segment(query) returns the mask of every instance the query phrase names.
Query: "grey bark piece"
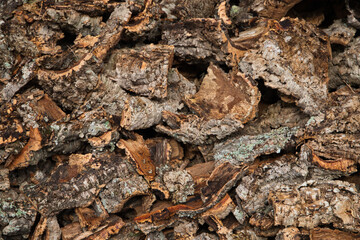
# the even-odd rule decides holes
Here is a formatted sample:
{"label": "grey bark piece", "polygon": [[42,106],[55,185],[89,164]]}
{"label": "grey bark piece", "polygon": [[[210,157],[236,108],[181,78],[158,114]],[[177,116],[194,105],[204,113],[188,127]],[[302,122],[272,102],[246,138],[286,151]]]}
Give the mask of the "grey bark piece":
{"label": "grey bark piece", "polygon": [[238,165],[244,163],[252,163],[256,157],[273,153],[280,153],[281,150],[288,146],[295,145],[293,138],[298,129],[297,127],[293,128],[282,127],[284,128],[275,129],[267,133],[252,136],[250,135],[243,136],[226,140],[226,141],[215,144],[213,150],[212,150],[215,161],[219,164],[227,161],[235,165]]}
{"label": "grey bark piece", "polygon": [[9,174],[9,170],[5,168],[4,169],[0,169],[0,191],[8,190],[10,187]]}
{"label": "grey bark piece", "polygon": [[35,62],[31,60],[28,60],[24,65],[19,72],[11,81],[11,82],[6,84],[4,88],[1,89],[0,98],[0,102],[1,104],[10,100],[15,94],[17,92],[30,81],[34,77],[36,66]]}
{"label": "grey bark piece", "polygon": [[321,108],[327,97],[328,67],[328,62],[330,59],[330,45],[327,36],[312,25],[307,23],[303,20],[287,18],[281,21],[279,25],[284,25],[284,29],[279,31],[274,31],[270,29],[268,33],[264,35],[258,40],[256,44],[258,48],[247,51],[239,63],[240,70],[254,79],[262,78],[266,86],[276,89],[283,94],[293,97],[298,105],[304,109],[305,113],[313,115],[319,114]]}
{"label": "grey bark piece", "polygon": [[50,70],[46,69],[40,69],[38,73],[39,83],[53,99],[61,103],[62,107],[72,110],[82,105],[88,96],[89,91],[95,90],[99,80],[98,75],[100,66],[107,55],[107,51],[115,45],[120,40],[121,34],[123,31],[123,24],[127,22],[131,17],[131,13],[126,4],[121,4],[114,9],[105,25],[101,28],[101,32],[88,43],[92,48],[90,49],[83,49],[79,47],[77,54],[71,56],[71,64],[60,66],[60,70],[54,69]]}
{"label": "grey bark piece", "polygon": [[347,47],[344,52],[341,52],[335,55],[332,60],[329,71],[330,75],[329,87],[333,89],[346,84],[358,87],[360,86],[360,54],[358,50],[360,47],[360,38],[355,38]]}
{"label": "grey bark piece", "polygon": [[[239,131],[239,135],[256,135],[265,133],[269,132],[273,129],[278,129],[282,127],[286,127],[291,128],[298,127],[303,128],[309,119],[309,116],[304,113],[297,107],[292,105],[286,104],[280,101],[270,105],[264,110],[259,112],[258,117],[252,121],[247,123],[244,128]],[[281,117],[285,115],[287,117]]]}
{"label": "grey bark piece", "polygon": [[345,46],[348,45],[355,35],[356,31],[357,30],[353,28],[344,23],[340,20],[335,20],[334,23],[324,30],[325,33],[329,35],[331,44],[340,44]]}
{"label": "grey bark piece", "polygon": [[147,128],[159,123],[161,121],[162,111],[168,111],[175,112],[183,108],[182,98],[187,95],[195,93],[195,85],[179,74],[177,70],[174,69],[170,71],[169,78],[168,96],[161,101],[151,101],[150,99],[143,97],[134,97],[127,95],[123,96],[122,98],[124,102],[124,107],[122,111],[122,115],[121,126],[128,130],[142,129]]}
{"label": "grey bark piece", "polygon": [[174,202],[181,203],[187,202],[186,201],[188,196],[195,194],[194,193],[194,182],[191,175],[186,171],[184,170],[179,170],[177,171],[170,171],[165,173],[163,177],[163,180],[168,190],[173,194],[173,198]]}
{"label": "grey bark piece", "polygon": [[346,133],[350,134],[359,133],[360,125],[360,97],[359,93],[354,91],[345,86],[335,92],[331,94],[331,99],[324,108],[324,113],[319,115],[315,117],[310,118],[306,125],[306,131],[312,134]]}
{"label": "grey bark piece", "polygon": [[203,233],[198,235],[193,239],[196,240],[219,240],[219,237],[217,235],[208,233]]}
{"label": "grey bark piece", "polygon": [[115,213],[121,211],[125,203],[132,197],[144,195],[150,194],[148,193],[149,186],[147,182],[141,176],[137,176],[135,172],[132,172],[130,176],[130,173],[127,177],[121,178],[115,178],[110,181],[99,194],[99,196],[106,210],[110,213]]}
{"label": "grey bark piece", "polygon": [[1,191],[0,198],[0,227],[3,227],[2,233],[4,236],[25,235],[30,234],[32,225],[34,224],[37,212],[32,208],[30,203],[26,199],[24,195],[15,191],[14,189],[11,189],[7,191]]}
{"label": "grey bark piece", "polygon": [[122,49],[113,51],[108,63],[105,74],[113,81],[123,88],[134,93],[151,98],[163,98],[167,96],[168,74],[169,69],[171,68],[173,55],[173,47],[166,45],[155,45],[151,44],[146,46],[133,49]]}
{"label": "grey bark piece", "polygon": [[323,224],[328,224],[332,223],[335,228],[358,232],[360,227],[359,210],[359,194],[354,184],[342,181],[318,181],[311,180],[295,186],[283,186],[278,190],[272,191],[269,198],[274,209],[274,217],[275,225],[282,225],[287,226],[302,227],[310,229]]}
{"label": "grey bark piece", "polygon": [[181,60],[190,63],[197,63],[205,61],[214,60],[217,62],[226,62],[226,54],[221,49],[224,37],[220,27],[221,21],[207,18],[203,21],[199,19],[192,19],[177,23],[174,23],[166,25],[162,34],[162,43],[174,46],[175,56]]}
{"label": "grey bark piece", "polygon": [[[273,19],[279,20],[286,15],[289,10],[298,3],[302,1],[300,0],[286,0],[274,1],[254,0],[247,0],[246,2],[245,0],[246,6],[250,9],[247,11],[256,12],[260,15],[260,16]],[[244,4],[245,3],[241,3],[240,5]]]}
{"label": "grey bark piece", "polygon": [[186,1],[180,0],[166,0],[160,2],[160,7],[163,12],[165,12],[168,19],[180,19],[201,18],[207,18],[214,17],[217,1],[211,0],[184,0]]}
{"label": "grey bark piece", "polygon": [[122,158],[113,154],[105,154],[107,153],[95,157],[86,155],[82,156],[76,156],[75,159],[79,159],[79,162],[73,162],[73,164],[66,164],[60,165],[50,177],[44,181],[38,184],[29,183],[22,186],[22,190],[39,212],[46,216],[51,216],[62,210],[78,207],[85,207],[90,205],[98,194],[101,189],[105,187],[106,184],[114,178],[122,177],[127,168]]}
{"label": "grey bark piece", "polygon": [[[9,46],[7,34],[1,29],[5,22],[2,20],[0,20],[0,82],[5,83],[10,80],[11,80],[11,71],[14,66],[15,61],[15,57],[13,53],[11,51],[11,47]],[[0,5],[0,9],[2,9],[1,7]],[[1,17],[1,12],[0,15]]]}
{"label": "grey bark piece", "polygon": [[237,194],[241,200],[241,205],[243,209],[247,214],[252,215],[258,212],[264,212],[268,206],[267,200],[270,192],[279,189],[279,186],[284,185],[290,186],[296,184],[300,184],[304,182],[308,179],[315,179],[320,180],[329,179],[327,180],[349,175],[349,174],[340,172],[335,170],[333,171],[327,170],[317,166],[312,161],[312,152],[305,145],[301,149],[299,158],[293,155],[284,155],[272,162],[260,164],[253,173],[242,178],[241,182],[236,189]]}
{"label": "grey bark piece", "polygon": [[194,221],[181,220],[180,222],[179,220],[179,224],[174,227],[174,234],[177,239],[194,239],[197,231],[199,227],[198,228],[198,224]]}

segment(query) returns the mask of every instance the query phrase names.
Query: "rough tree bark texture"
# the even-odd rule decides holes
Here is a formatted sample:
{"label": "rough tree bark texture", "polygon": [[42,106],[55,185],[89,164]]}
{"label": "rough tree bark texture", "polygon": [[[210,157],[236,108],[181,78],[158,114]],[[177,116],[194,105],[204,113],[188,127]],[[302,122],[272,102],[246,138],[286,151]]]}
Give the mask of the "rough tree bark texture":
{"label": "rough tree bark texture", "polygon": [[154,239],[226,239],[281,240],[360,239],[360,179],[357,170],[360,160],[360,4],[355,0],[310,1],[306,0],[243,0],[239,1],[191,0],[125,0],[121,1],[101,0],[2,0],[0,4],[0,239],[65,239],[127,239],[131,240]]}

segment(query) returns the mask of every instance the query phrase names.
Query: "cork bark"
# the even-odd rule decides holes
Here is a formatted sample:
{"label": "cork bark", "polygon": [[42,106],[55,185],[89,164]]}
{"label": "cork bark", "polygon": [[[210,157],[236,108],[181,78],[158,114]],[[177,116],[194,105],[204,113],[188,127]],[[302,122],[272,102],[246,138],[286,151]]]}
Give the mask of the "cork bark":
{"label": "cork bark", "polygon": [[359,186],[358,170],[360,150],[360,55],[360,4],[354,0],[315,1],[297,0],[244,0],[240,1],[170,0],[119,1],[101,0],[56,1],[48,0],[2,0],[0,4],[0,239],[50,239],[54,240],[113,239],[139,240],[144,239],[257,239],[295,240],[306,239],[360,239]]}

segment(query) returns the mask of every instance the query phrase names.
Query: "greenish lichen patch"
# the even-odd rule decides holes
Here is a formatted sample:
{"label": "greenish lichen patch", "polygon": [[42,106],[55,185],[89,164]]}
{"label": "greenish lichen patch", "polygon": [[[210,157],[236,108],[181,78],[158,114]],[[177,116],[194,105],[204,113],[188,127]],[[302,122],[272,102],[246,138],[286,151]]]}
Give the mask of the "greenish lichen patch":
{"label": "greenish lichen patch", "polygon": [[242,136],[238,138],[233,138],[224,142],[215,145],[214,150],[214,157],[217,164],[227,161],[233,164],[237,165],[244,162],[248,163],[254,161],[255,158],[261,155],[275,153],[280,153],[288,144],[293,143],[292,137],[294,136],[298,128],[294,128],[282,127],[263,134],[256,135],[254,136],[250,135]]}

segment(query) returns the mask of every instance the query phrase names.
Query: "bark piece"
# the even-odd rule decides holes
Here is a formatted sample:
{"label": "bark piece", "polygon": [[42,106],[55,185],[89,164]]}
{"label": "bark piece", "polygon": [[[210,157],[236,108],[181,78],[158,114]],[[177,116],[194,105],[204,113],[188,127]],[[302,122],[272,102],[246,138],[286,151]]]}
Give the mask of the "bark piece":
{"label": "bark piece", "polygon": [[334,56],[331,62],[330,74],[330,78],[329,87],[333,89],[345,84],[353,86],[358,87],[360,86],[359,61],[359,53],[357,50],[360,46],[360,38],[356,38],[351,42],[349,43],[345,51],[339,53]]}
{"label": "bark piece", "polygon": [[8,190],[10,187],[9,174],[9,170],[5,168],[6,169],[0,169],[0,191]]}
{"label": "bark piece", "polygon": [[26,235],[30,234],[33,225],[35,221],[36,215],[36,211],[32,208],[30,203],[28,202],[23,194],[19,193],[13,189],[5,191],[1,191],[0,198],[0,226],[2,229],[2,235],[5,237],[9,237],[17,235]]}
{"label": "bark piece", "polygon": [[228,161],[233,164],[236,165],[244,163],[252,163],[256,157],[273,153],[280,153],[282,149],[295,144],[293,138],[298,129],[296,127],[291,129],[285,127],[283,128],[275,129],[270,132],[253,136],[242,136],[238,138],[232,138],[223,142],[214,145],[214,149],[212,150],[214,159],[218,163],[222,163]]}
{"label": "bark piece", "polygon": [[360,235],[359,234],[355,234],[343,231],[340,231],[336,229],[322,228],[315,228],[310,231],[310,240],[332,239],[337,240],[346,240],[359,239],[360,237]]}
{"label": "bark piece", "polygon": [[306,133],[311,136],[313,135],[317,135],[333,133],[338,133],[355,134],[359,133],[360,123],[359,125],[360,115],[359,109],[360,103],[360,97],[357,90],[355,91],[345,86],[334,92],[330,96],[331,98],[328,103],[324,108],[324,114],[314,117],[310,118],[306,125]]}
{"label": "bark piece", "polygon": [[40,220],[36,226],[35,230],[30,239],[33,240],[42,239],[47,239],[60,240],[61,238],[61,231],[60,226],[56,218],[56,216],[53,216],[48,218],[44,217],[41,217]]}
{"label": "bark piece", "polygon": [[165,45],[155,45],[151,44],[137,49],[122,49],[113,51],[109,61],[107,71],[108,69],[107,75],[110,79],[120,85],[124,89],[149,98],[163,98],[167,96],[167,85],[168,83],[167,78],[169,69],[171,68],[173,55],[173,47]]}
{"label": "bark piece", "polygon": [[247,1],[249,5],[249,11],[257,12],[261,17],[265,17],[267,18],[279,20],[286,15],[289,10],[294,6],[302,0],[287,0],[275,1],[253,0],[249,0],[251,1]]}
{"label": "bark piece", "polygon": [[219,237],[214,234],[206,233],[202,233],[198,235],[193,239],[196,240],[219,240]]}
{"label": "bark piece", "polygon": [[179,224],[177,224],[174,228],[174,236],[176,239],[180,239],[184,240],[189,239],[194,239],[195,236],[198,229],[199,228],[197,223],[194,221],[181,220]]}
{"label": "bark piece", "polygon": [[208,1],[198,0],[187,0],[183,1],[175,0],[167,0],[160,3],[161,10],[165,12],[168,19],[182,19],[182,20],[194,18],[209,18],[214,16],[217,1],[212,0]]}
{"label": "bark piece", "polygon": [[92,147],[97,148],[103,148],[107,146],[114,147],[115,147],[115,143],[119,138],[119,134],[117,130],[112,130],[105,133],[98,137],[93,137],[88,139],[88,141]]}
{"label": "bark piece", "polygon": [[202,190],[202,200],[199,198],[190,199],[187,203],[163,208],[137,217],[134,220],[142,231],[146,233],[156,230],[161,230],[168,226],[175,224],[178,218],[189,217],[193,217],[210,209],[223,200],[226,194],[246,172],[246,166],[239,167],[233,166],[229,163],[225,163],[215,168],[207,182],[207,185]]}
{"label": "bark piece", "polygon": [[236,190],[237,195],[241,201],[241,207],[243,211],[250,216],[259,212],[264,213],[268,207],[268,198],[270,191],[275,191],[283,185],[291,186],[295,184],[301,184],[307,179],[322,180],[327,179],[329,180],[337,178],[341,176],[347,176],[349,173],[337,171],[339,169],[325,169],[314,163],[311,150],[305,145],[302,145],[299,157],[289,154],[274,158],[273,159],[269,158],[262,162],[258,160],[248,167],[251,174],[250,174],[242,178],[242,179]]}
{"label": "bark piece", "polygon": [[197,164],[193,166],[186,168],[186,171],[191,175],[195,185],[195,193],[200,193],[201,188],[205,187],[207,179],[208,179],[215,168],[215,164],[214,160],[209,162]]}
{"label": "bark piece", "polygon": [[174,112],[183,108],[183,103],[181,103],[183,97],[188,94],[194,94],[196,90],[195,85],[190,82],[175,69],[170,69],[168,76],[168,96],[162,100],[151,100],[145,97],[132,96],[125,92],[118,84],[114,82],[105,74],[101,75],[102,83],[99,87],[99,91],[91,95],[91,96],[85,106],[92,106],[96,107],[101,106],[110,114],[118,116],[120,111],[122,117],[120,126],[128,130],[134,130],[147,128],[159,123],[161,120],[161,113],[166,110]]}
{"label": "bark piece", "polygon": [[155,166],[151,158],[150,152],[148,148],[146,147],[145,142],[141,136],[139,135],[135,135],[136,140],[125,140],[121,139],[117,145],[120,148],[124,148],[130,157],[135,168],[139,174],[144,176],[148,181],[152,181],[156,175]]}
{"label": "bark piece", "polygon": [[98,227],[99,227],[103,220],[104,220],[109,217],[109,216],[106,211],[104,212],[107,214],[103,214],[103,216],[97,216],[96,212],[93,209],[89,208],[76,208],[75,211],[79,219],[81,227],[83,228],[88,227],[89,230],[92,230],[97,228]]}
{"label": "bark piece", "polygon": [[22,190],[26,195],[37,210],[44,215],[47,216],[53,215],[64,209],[69,209],[77,207],[87,207],[92,203],[99,192],[108,182],[117,177],[121,177],[127,168],[122,158],[113,154],[104,153],[98,156],[93,156],[89,155],[81,157],[79,156],[74,159],[72,164],[61,164],[50,177],[44,181],[38,184],[27,184],[22,187]]}
{"label": "bark piece", "polygon": [[269,200],[274,208],[274,217],[275,225],[281,225],[307,228],[311,229],[317,227],[318,225],[332,223],[335,228],[358,232],[359,230],[358,208],[359,200],[359,195],[354,184],[341,181],[318,181],[310,180],[302,184],[290,187],[283,187],[276,191],[272,191],[269,196]]}
{"label": "bark piece", "polygon": [[47,220],[47,228],[45,238],[46,239],[60,240],[61,238],[61,229],[59,224],[55,216],[51,217]]}
{"label": "bark piece", "polygon": [[65,113],[42,91],[38,89],[29,89],[22,94],[17,96],[10,102],[4,105],[1,110],[1,120],[0,129],[2,130],[0,134],[0,145],[2,149],[0,151],[0,156],[2,156],[2,160],[6,160],[6,166],[11,170],[21,167],[25,167],[29,165],[35,165],[39,160],[47,155],[47,154],[43,147],[46,142],[45,137],[48,132],[49,124],[65,117]]}
{"label": "bark piece", "polygon": [[76,236],[81,234],[82,233],[81,226],[79,222],[74,222],[76,223],[69,224],[61,228],[62,234],[62,239],[65,240],[70,240],[75,238]]}
{"label": "bark piece", "polygon": [[[97,37],[92,49],[81,50],[69,65],[60,70],[52,69],[50,70],[42,68],[38,71],[39,84],[51,95],[51,97],[61,103],[64,108],[72,110],[83,103],[89,90],[94,90],[97,85],[98,81],[96,66],[97,64],[101,64],[107,53],[119,40],[123,29],[123,24],[129,21],[131,13],[125,5],[119,5],[113,11],[105,26],[101,28],[101,31]],[[47,14],[57,14],[53,11],[47,10]]]}
{"label": "bark piece", "polygon": [[294,227],[289,227],[282,229],[276,236],[276,240],[301,240],[301,234],[299,229]]}
{"label": "bark piece", "polygon": [[0,104],[4,104],[4,103],[9,101],[20,89],[33,79],[33,78],[35,74],[36,65],[34,61],[29,59],[28,60],[24,60],[24,62],[19,67],[20,69],[17,73],[11,80],[10,82],[7,82],[5,86],[1,87],[0,98]]}
{"label": "bark piece", "polygon": [[[298,107],[291,105],[278,101],[277,103],[269,105],[264,109],[258,113],[258,117],[252,121],[248,122],[244,128],[239,131],[239,135],[254,135],[263,134],[269,132],[274,129],[279,129],[283,127],[293,128],[298,127],[303,128],[309,119],[309,116],[303,113]],[[287,116],[285,117],[280,117],[278,116]],[[265,99],[268,96],[264,96]],[[260,104],[260,109],[262,108]]]}
{"label": "bark piece", "polygon": [[280,92],[295,99],[297,104],[304,109],[306,113],[314,114],[318,113],[327,97],[328,67],[328,63],[331,55],[330,44],[326,35],[322,33],[313,26],[297,19],[286,18],[279,22],[268,22],[268,32],[261,37],[256,43],[257,49],[253,49],[246,52],[239,64],[241,71],[249,75],[254,79],[263,78],[265,86],[276,89]]}
{"label": "bark piece", "polygon": [[226,63],[232,66],[235,66],[238,59],[243,53],[243,48],[235,45],[228,35],[226,29],[222,28],[222,21],[210,18],[200,19],[195,18],[182,21],[182,22],[166,24],[163,29],[161,43],[175,46],[174,47],[174,54],[180,61],[194,64],[208,62]]}
{"label": "bark piece", "polygon": [[347,22],[352,26],[357,29],[360,29],[360,20],[359,22],[360,15],[359,6],[357,2],[356,1],[346,0],[345,2],[347,11],[351,14],[348,14],[347,17]]}
{"label": "bark piece", "polygon": [[116,213],[121,211],[126,203],[132,198],[136,196],[145,196],[149,195],[149,190],[148,192],[149,187],[148,183],[140,176],[136,176],[134,172],[129,172],[125,177],[112,179],[104,188],[99,195],[104,206],[106,210],[110,213]]}
{"label": "bark piece", "polygon": [[230,197],[229,194],[226,194],[224,198],[219,202],[211,208],[205,212],[200,215],[202,216],[200,217],[205,218],[209,216],[214,216],[218,218],[219,219],[225,219],[229,214],[229,213],[234,211],[236,206],[235,204]]}
{"label": "bark piece", "polygon": [[187,197],[194,194],[194,182],[191,176],[187,171],[183,170],[179,170],[177,171],[170,171],[165,173],[163,177],[163,180],[167,188],[172,195],[173,202],[178,203],[183,203],[187,201]]}
{"label": "bark piece", "polygon": [[179,58],[180,60],[194,63],[199,62],[213,60],[217,62],[226,62],[226,54],[221,51],[221,47],[223,39],[221,28],[220,29],[221,22],[214,19],[205,19],[203,22],[199,19],[191,19],[178,23],[168,24],[164,29],[162,36],[162,42],[174,46],[175,56]]}
{"label": "bark piece", "polygon": [[257,106],[260,100],[260,93],[256,86],[244,75],[239,72],[232,72],[228,77],[218,66],[211,64],[208,69],[208,73],[203,80],[199,91],[193,96],[186,98],[185,102],[191,110],[198,115],[207,119],[221,119],[225,118],[229,115],[233,118],[238,120],[243,124],[254,118],[257,111]]}
{"label": "bark piece", "polygon": [[208,69],[208,73],[205,77],[198,92],[193,96],[185,98],[185,102],[188,106],[196,115],[191,115],[187,116],[174,114],[169,112],[164,112],[163,117],[168,127],[163,125],[158,125],[157,130],[168,134],[184,142],[188,142],[196,144],[201,144],[205,142],[214,135],[219,139],[223,138],[244,126],[243,124],[254,118],[257,111],[257,107],[260,100],[260,93],[256,86],[247,78],[239,72],[234,72],[230,74],[226,74],[217,66],[210,64]]}
{"label": "bark piece", "polygon": [[313,151],[313,159],[317,164],[325,169],[342,171],[344,172],[353,173],[357,171],[355,164],[359,161],[358,154],[359,149],[358,136],[357,134],[325,134],[318,136],[314,137],[314,140],[310,140],[307,144]]}
{"label": "bark piece", "polygon": [[104,227],[102,227],[96,231],[91,235],[83,239],[88,240],[93,240],[108,239],[113,235],[118,234],[121,229],[121,228],[125,226],[125,222],[119,217],[117,216],[113,216],[106,220],[106,223]]}
{"label": "bark piece", "polygon": [[42,137],[40,133],[38,128],[30,128],[29,140],[19,154],[19,155],[15,156],[14,160],[13,160],[8,164],[5,166],[10,170],[14,170],[15,168],[26,167],[31,164],[32,154],[37,151],[41,149],[42,147],[41,140],[42,142]]}
{"label": "bark piece", "polygon": [[346,46],[350,43],[355,35],[356,31],[354,28],[348,26],[340,20],[336,20],[336,21],[326,29],[325,28],[324,32],[329,35],[331,44],[338,44]]}
{"label": "bark piece", "polygon": [[239,166],[234,166],[227,162],[221,164],[217,167],[213,171],[207,181],[206,186],[201,189],[201,198],[203,202],[202,206],[194,209],[183,209],[179,210],[179,216],[185,216],[190,217],[203,212],[211,208],[223,199],[226,194],[237,182],[241,178],[245,175],[247,171],[247,167],[245,165]]}

